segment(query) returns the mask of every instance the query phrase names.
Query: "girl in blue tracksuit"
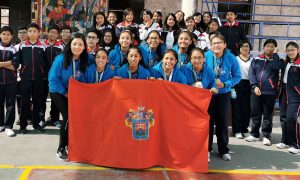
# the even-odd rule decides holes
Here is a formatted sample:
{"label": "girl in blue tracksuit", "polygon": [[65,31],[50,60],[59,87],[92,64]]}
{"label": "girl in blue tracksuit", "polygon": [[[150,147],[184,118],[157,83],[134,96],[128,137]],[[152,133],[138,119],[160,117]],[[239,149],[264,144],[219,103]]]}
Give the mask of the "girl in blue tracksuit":
{"label": "girl in blue tracksuit", "polygon": [[119,42],[115,47],[109,54],[109,63],[111,67],[109,68],[114,69],[118,69],[123,63],[126,58],[126,54],[132,42],[133,38],[131,32],[127,30],[125,30],[121,32],[119,38]]}
{"label": "girl in blue tracksuit", "polygon": [[63,117],[63,120],[61,124],[59,145],[57,151],[57,155],[61,160],[66,160],[68,155],[67,153],[68,139],[68,128],[67,124],[68,118],[68,87],[69,79],[73,78],[82,82],[87,82],[86,78],[85,80],[88,64],[88,62],[91,58],[87,51],[87,47],[84,34],[78,33],[68,42],[65,48],[64,52],[56,57],[50,70],[48,79],[49,81],[49,89],[51,98],[54,102],[58,109],[61,113]]}
{"label": "girl in blue tracksuit", "polygon": [[[271,137],[272,127],[273,113],[275,102],[278,92],[278,87],[279,71],[282,67],[283,63],[279,58],[277,54],[277,44],[276,40],[272,39],[267,39],[264,44],[264,54],[254,59],[251,64],[249,71],[249,78],[252,91],[250,100],[251,104],[251,111],[252,125],[251,129],[250,134],[251,135],[244,139],[249,142],[258,141],[260,135],[259,130],[261,125],[262,127],[261,131],[263,135],[263,144],[269,146],[271,145]],[[263,116],[263,121],[261,120]]]}
{"label": "girl in blue tracksuit", "polygon": [[287,57],[291,62],[293,62],[289,69],[286,69],[287,73],[287,82],[286,86],[287,94],[287,111],[286,115],[287,123],[286,121],[287,126],[286,126],[288,146],[289,144],[290,148],[288,150],[288,151],[293,154],[299,154],[300,152],[300,137],[299,130],[300,130],[299,126],[300,122],[299,123],[300,105],[300,64],[299,45],[295,42],[289,42],[286,47]]}
{"label": "girl in blue tracksuit", "polygon": [[148,69],[150,69],[155,65],[160,62],[166,49],[166,47],[165,45],[161,43],[161,38],[160,33],[156,30],[152,30],[145,39],[146,43],[144,43],[140,44],[139,48],[140,48],[145,66]]}
{"label": "girl in blue tracksuit", "polygon": [[216,77],[215,82],[218,89],[218,94],[213,96],[209,107],[210,121],[209,147],[209,153],[212,149],[212,146],[214,130],[214,123],[216,126],[216,132],[218,148],[219,153],[223,160],[227,161],[231,160],[231,156],[229,154],[228,143],[229,139],[228,134],[228,116],[230,104],[231,88],[239,82],[241,78],[240,68],[236,57],[232,54],[226,48],[225,38],[221,35],[215,35],[210,39],[211,43],[211,49],[205,53],[206,63],[207,66],[214,71]]}
{"label": "girl in blue tracksuit", "polygon": [[185,64],[189,63],[189,57],[191,49],[193,49],[195,46],[193,42],[193,39],[191,33],[186,31],[184,31],[180,33],[178,39],[178,43],[172,48],[177,52],[178,56],[178,62],[176,67],[179,68],[183,66]]}
{"label": "girl in blue tracksuit", "polygon": [[187,82],[186,78],[182,72],[177,68],[175,68],[177,63],[178,63],[178,55],[175,50],[169,49],[167,49],[163,57],[162,62],[159,63],[152,68],[151,72],[154,77],[158,79],[170,81],[179,83],[183,84],[187,84]]}
{"label": "girl in blue tracksuit", "polygon": [[205,65],[204,61],[205,59],[203,50],[199,48],[193,48],[191,52],[191,62],[184,66],[180,69],[183,73],[185,76],[187,80],[187,84],[190,85],[201,88],[210,89],[211,91],[212,92],[217,93],[217,89],[215,87],[215,75],[213,71]]}
{"label": "girl in blue tracksuit", "polygon": [[135,46],[133,46],[129,48],[126,55],[128,63],[125,64],[118,69],[116,71],[116,76],[120,78],[129,79],[148,79],[150,76],[150,72],[141,65],[142,63],[142,58],[141,53],[139,48]]}
{"label": "girl in blue tracksuit", "polygon": [[95,63],[93,64],[88,67],[85,79],[87,83],[100,83],[110,79],[114,77],[114,71],[110,69],[111,68],[107,65],[108,63],[108,52],[104,49],[99,49],[96,53],[95,59]]}

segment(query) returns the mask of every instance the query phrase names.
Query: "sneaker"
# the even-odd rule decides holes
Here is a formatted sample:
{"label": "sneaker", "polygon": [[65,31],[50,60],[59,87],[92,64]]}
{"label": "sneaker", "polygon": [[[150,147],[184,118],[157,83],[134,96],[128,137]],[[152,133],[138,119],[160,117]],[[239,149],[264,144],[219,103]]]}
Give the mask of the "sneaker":
{"label": "sneaker", "polygon": [[293,147],[292,147],[288,149],[289,152],[293,154],[299,154],[300,153],[300,149],[297,149]]}
{"label": "sneaker", "polygon": [[208,152],[208,162],[210,162],[210,152]]}
{"label": "sneaker", "polygon": [[223,160],[226,161],[230,161],[231,159],[231,158],[230,154],[223,154],[222,157]]}
{"label": "sneaker", "polygon": [[236,133],[235,136],[237,139],[243,139],[244,138],[242,134],[243,133]]}
{"label": "sneaker", "polygon": [[249,137],[251,135],[248,133],[242,133],[244,138]]}
{"label": "sneaker", "polygon": [[27,133],[27,129],[25,128],[20,128],[19,133],[20,134],[26,134]]}
{"label": "sneaker", "polygon": [[28,125],[32,125],[33,123],[31,119],[28,119],[27,121]]}
{"label": "sneaker", "polygon": [[40,121],[39,126],[44,129],[46,127],[46,123],[44,121]]}
{"label": "sneaker", "polygon": [[60,121],[55,121],[54,123],[55,127],[60,128],[61,126],[61,125]]}
{"label": "sneaker", "polygon": [[7,129],[6,127],[5,131],[8,137],[12,137],[16,135],[14,131],[11,129]]}
{"label": "sneaker", "polygon": [[248,142],[252,142],[259,141],[259,138],[257,138],[251,135],[250,135],[244,139]]}
{"label": "sneaker", "polygon": [[280,149],[284,149],[289,148],[289,146],[283,143],[279,143],[275,146]]}
{"label": "sneaker", "polygon": [[271,142],[270,139],[264,137],[263,140],[263,145],[270,146],[273,144]]}
{"label": "sneaker", "polygon": [[45,130],[40,126],[36,126],[38,127],[34,127],[31,129],[37,132],[45,132]]}
{"label": "sneaker", "polygon": [[0,126],[0,132],[2,132],[6,129],[5,128],[4,126]]}
{"label": "sneaker", "polygon": [[62,160],[66,161],[68,157],[68,155],[65,149],[66,148],[58,148],[57,153],[56,154],[59,159]]}

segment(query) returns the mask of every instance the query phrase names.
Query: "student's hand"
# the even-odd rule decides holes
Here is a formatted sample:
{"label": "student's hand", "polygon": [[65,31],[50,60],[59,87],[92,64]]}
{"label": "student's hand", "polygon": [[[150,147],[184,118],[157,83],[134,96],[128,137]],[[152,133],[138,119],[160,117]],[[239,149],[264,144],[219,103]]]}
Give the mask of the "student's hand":
{"label": "student's hand", "polygon": [[219,88],[224,88],[225,86],[226,85],[222,82],[220,81],[216,83],[218,89]]}
{"label": "student's hand", "polygon": [[210,92],[213,94],[218,94],[218,89],[213,87],[213,88],[210,89]]}
{"label": "student's hand", "polygon": [[119,76],[114,76],[114,79],[121,80],[119,79],[123,79]]}
{"label": "student's hand", "polygon": [[262,95],[261,94],[261,92],[259,88],[259,87],[255,87],[254,89],[254,93],[258,96]]}
{"label": "student's hand", "polygon": [[149,80],[155,80],[155,77],[149,77]]}
{"label": "student's hand", "polygon": [[156,78],[159,80],[164,80],[161,78]]}

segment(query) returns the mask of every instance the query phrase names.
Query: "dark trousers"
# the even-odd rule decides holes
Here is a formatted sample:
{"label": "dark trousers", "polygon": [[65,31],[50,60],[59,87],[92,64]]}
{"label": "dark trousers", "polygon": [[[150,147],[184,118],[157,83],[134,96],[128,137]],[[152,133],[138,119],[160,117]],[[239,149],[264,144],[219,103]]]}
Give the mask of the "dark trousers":
{"label": "dark trousers", "polygon": [[287,106],[287,133],[288,145],[289,145],[295,148],[300,149],[300,140],[299,129],[300,131],[299,125],[300,123],[298,119],[299,118],[300,110],[300,104],[298,103],[289,102]]}
{"label": "dark trousers", "polygon": [[[47,102],[48,93],[49,91],[48,80],[45,80],[44,83],[44,89],[42,97],[42,100],[41,111],[40,115],[41,121],[45,121],[46,104]],[[51,104],[50,114],[51,118],[51,122],[54,122],[59,120],[59,112],[55,104],[55,102],[54,104],[52,99]]]}
{"label": "dark trousers", "polygon": [[38,127],[40,125],[38,124],[40,120],[39,115],[40,112],[42,99],[43,85],[44,80],[21,80],[20,84],[21,98],[21,105],[20,124],[20,128],[22,129],[26,128],[28,124],[26,120],[30,118],[30,100],[32,97],[32,104],[33,108],[32,117],[32,123],[34,128]]}
{"label": "dark trousers", "polygon": [[[0,126],[5,126],[5,128],[8,128],[12,130],[15,119],[15,101],[17,90],[17,88],[16,83],[13,83],[9,84],[0,84]],[[6,115],[4,119],[4,116],[4,102],[6,102]]]}
{"label": "dark trousers", "polygon": [[67,146],[68,146],[68,110],[68,100],[65,96],[58,93],[50,93],[51,98],[54,102],[58,109],[61,113],[63,118],[63,120],[61,123],[60,132],[59,147],[57,148],[64,148]]}
{"label": "dark trousers", "polygon": [[248,128],[250,120],[251,108],[250,103],[251,89],[249,80],[241,80],[240,82],[235,88],[237,94],[237,98],[236,99],[232,99],[232,122],[233,134],[238,133],[248,133]]}
{"label": "dark trousers", "polygon": [[230,92],[227,93],[215,95],[213,96],[209,107],[210,120],[209,141],[209,153],[212,149],[213,138],[214,130],[214,123],[216,126],[216,131],[218,150],[220,155],[226,154],[229,153],[228,142],[229,142],[228,129],[228,117],[230,105],[230,99],[231,95]]}
{"label": "dark trousers", "polygon": [[286,85],[287,84],[283,83],[282,88],[282,92],[280,98],[280,120],[282,131],[282,137],[281,142],[285,144],[288,144],[287,133],[287,102],[286,89]]}
{"label": "dark trousers", "polygon": [[17,105],[17,111],[19,116],[20,116],[21,110],[21,100],[20,85],[20,81],[18,81],[17,84],[17,93],[16,97]]}
{"label": "dark trousers", "polygon": [[[270,139],[272,130],[273,113],[276,97],[275,95],[264,95],[256,96],[253,92],[251,95],[251,110],[252,126],[250,134],[255,137],[259,139],[259,130],[262,126],[261,130],[264,137]],[[262,121],[262,117],[263,115],[263,119]]]}

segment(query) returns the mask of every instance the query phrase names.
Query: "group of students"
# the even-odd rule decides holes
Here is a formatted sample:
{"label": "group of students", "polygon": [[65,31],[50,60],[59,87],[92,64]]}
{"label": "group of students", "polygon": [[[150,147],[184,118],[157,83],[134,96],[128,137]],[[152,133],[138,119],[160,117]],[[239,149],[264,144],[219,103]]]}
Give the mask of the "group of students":
{"label": "group of students", "polygon": [[[214,129],[216,125],[216,131],[218,150],[221,158],[226,161],[231,160],[228,145],[229,140],[228,131],[228,115],[231,104],[233,108],[233,132],[237,138],[244,138],[250,142],[259,141],[259,130],[263,115],[262,132],[264,137],[263,144],[271,145],[272,118],[276,97],[280,88],[286,88],[281,91],[281,121],[283,132],[282,142],[276,146],[282,148],[290,147],[288,151],[295,154],[300,153],[298,116],[300,100],[299,65],[299,47],[297,43],[291,41],[287,46],[287,58],[284,62],[277,55],[277,43],[273,38],[265,41],[263,54],[256,58],[250,58],[251,43],[243,39],[243,32],[240,25],[235,21],[236,15],[233,11],[228,11],[226,17],[228,21],[226,25],[216,29],[215,33],[210,35],[208,46],[203,47],[197,46],[193,33],[185,29],[183,23],[180,25],[182,29],[177,31],[173,30],[173,26],[179,26],[176,19],[184,17],[183,12],[171,13],[165,18],[167,32],[159,29],[147,27],[147,20],[153,20],[149,10],[144,10],[142,15],[146,29],[139,28],[139,33],[132,29],[137,26],[132,22],[133,11],[126,9],[124,13],[124,21],[117,25],[112,23],[104,25],[95,24],[95,28],[85,34],[77,33],[71,36],[71,27],[64,27],[60,30],[55,26],[48,27],[48,39],[43,42],[39,41],[39,26],[35,23],[27,25],[26,32],[29,37],[15,47],[10,44],[13,33],[12,29],[6,26],[1,28],[0,32],[1,44],[0,48],[1,58],[0,66],[1,106],[0,125],[1,131],[5,130],[8,136],[16,135],[12,129],[15,117],[15,99],[17,92],[17,69],[19,69],[21,102],[20,125],[19,134],[27,133],[27,128],[31,103],[33,108],[32,117],[34,130],[40,132],[44,131],[42,124],[45,114],[47,96],[50,91],[51,102],[51,121],[57,122],[61,112],[63,119],[60,123],[60,139],[57,154],[60,159],[67,159],[68,133],[68,82],[70,78],[87,83],[100,83],[112,78],[121,79],[136,79],[165,80],[201,88],[209,89],[213,95],[208,111],[210,115],[209,152],[212,151]],[[100,12],[95,14],[94,21],[107,22],[104,14]],[[106,40],[110,40],[118,36],[118,42],[112,47]],[[253,122],[250,134],[247,132],[251,116]],[[282,76],[282,85],[278,86],[280,68]],[[203,30],[206,26],[193,25],[200,27],[202,34],[208,32]],[[6,101],[6,118],[4,122],[4,101]],[[103,37],[105,44],[99,44],[99,37]],[[200,24],[196,13],[193,19]],[[207,24],[212,24],[213,18]],[[58,41],[59,33],[62,38]],[[231,30],[226,29],[227,25]]]}

